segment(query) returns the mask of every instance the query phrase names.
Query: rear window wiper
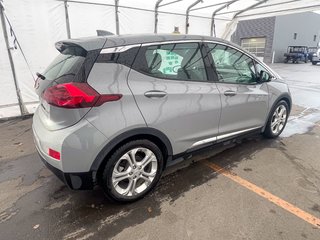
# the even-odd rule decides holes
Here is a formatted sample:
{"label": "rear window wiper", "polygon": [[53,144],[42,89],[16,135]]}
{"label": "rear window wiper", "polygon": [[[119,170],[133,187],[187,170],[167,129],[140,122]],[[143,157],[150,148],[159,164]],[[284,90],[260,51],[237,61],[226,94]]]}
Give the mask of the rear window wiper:
{"label": "rear window wiper", "polygon": [[36,75],[37,77],[43,80],[47,79],[46,78],[45,76],[37,72]]}

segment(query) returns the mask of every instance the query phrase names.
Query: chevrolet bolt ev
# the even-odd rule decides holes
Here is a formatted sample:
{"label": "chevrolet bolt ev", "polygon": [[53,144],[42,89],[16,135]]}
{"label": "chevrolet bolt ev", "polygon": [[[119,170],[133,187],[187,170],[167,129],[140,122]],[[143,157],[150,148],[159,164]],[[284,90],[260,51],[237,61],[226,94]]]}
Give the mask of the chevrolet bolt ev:
{"label": "chevrolet bolt ev", "polygon": [[38,73],[35,88],[41,103],[33,116],[33,130],[35,144],[42,160],[60,179],[72,189],[91,189],[96,185],[100,185],[109,199],[120,202],[130,202],[141,198],[154,188],[165,168],[190,156],[193,152],[246,134],[261,133],[268,138],[277,138],[285,127],[292,103],[288,87],[279,76],[266,65],[250,54],[232,43],[216,38],[188,35],[167,35],[145,35],[111,36],[67,40],[56,43],[56,48],[60,53],[42,74]]}

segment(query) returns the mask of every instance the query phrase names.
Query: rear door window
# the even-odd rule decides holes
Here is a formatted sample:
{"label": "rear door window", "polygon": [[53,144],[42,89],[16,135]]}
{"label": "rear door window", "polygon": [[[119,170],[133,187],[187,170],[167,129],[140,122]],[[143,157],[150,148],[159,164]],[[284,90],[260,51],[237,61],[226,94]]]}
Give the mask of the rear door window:
{"label": "rear door window", "polygon": [[174,44],[170,44],[142,47],[138,54],[138,55],[133,66],[134,69],[144,73],[145,74],[159,78],[170,79],[174,80],[197,81],[207,81],[207,78],[205,66],[201,52],[199,43],[176,43]]}

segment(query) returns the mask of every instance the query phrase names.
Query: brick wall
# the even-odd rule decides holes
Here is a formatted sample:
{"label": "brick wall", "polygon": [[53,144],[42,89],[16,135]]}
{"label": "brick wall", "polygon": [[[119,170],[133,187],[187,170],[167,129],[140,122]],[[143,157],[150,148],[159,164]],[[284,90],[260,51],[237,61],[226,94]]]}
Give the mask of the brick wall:
{"label": "brick wall", "polygon": [[272,57],[272,47],[274,34],[275,24],[275,17],[269,17],[265,18],[262,18],[258,19],[248,20],[241,21],[239,22],[236,30],[231,37],[231,41],[239,45],[241,45],[241,39],[245,38],[260,37],[264,37],[266,38],[266,42],[264,58],[264,62],[269,63],[271,63]]}

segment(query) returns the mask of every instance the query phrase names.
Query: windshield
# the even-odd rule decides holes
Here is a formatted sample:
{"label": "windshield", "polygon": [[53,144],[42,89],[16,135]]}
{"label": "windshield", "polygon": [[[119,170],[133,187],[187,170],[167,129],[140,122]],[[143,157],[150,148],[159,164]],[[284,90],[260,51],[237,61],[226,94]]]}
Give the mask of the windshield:
{"label": "windshield", "polygon": [[59,80],[57,79],[63,78],[63,82],[69,82],[73,81],[74,78],[81,68],[86,56],[86,51],[81,48],[77,47],[68,47],[59,54],[47,68],[44,72],[43,74],[47,80]]}
{"label": "windshield", "polygon": [[297,52],[306,52],[307,50],[307,48],[303,47],[290,47],[290,52],[294,53]]}
{"label": "windshield", "polygon": [[317,47],[309,47],[308,50],[309,53],[313,52],[317,52]]}

